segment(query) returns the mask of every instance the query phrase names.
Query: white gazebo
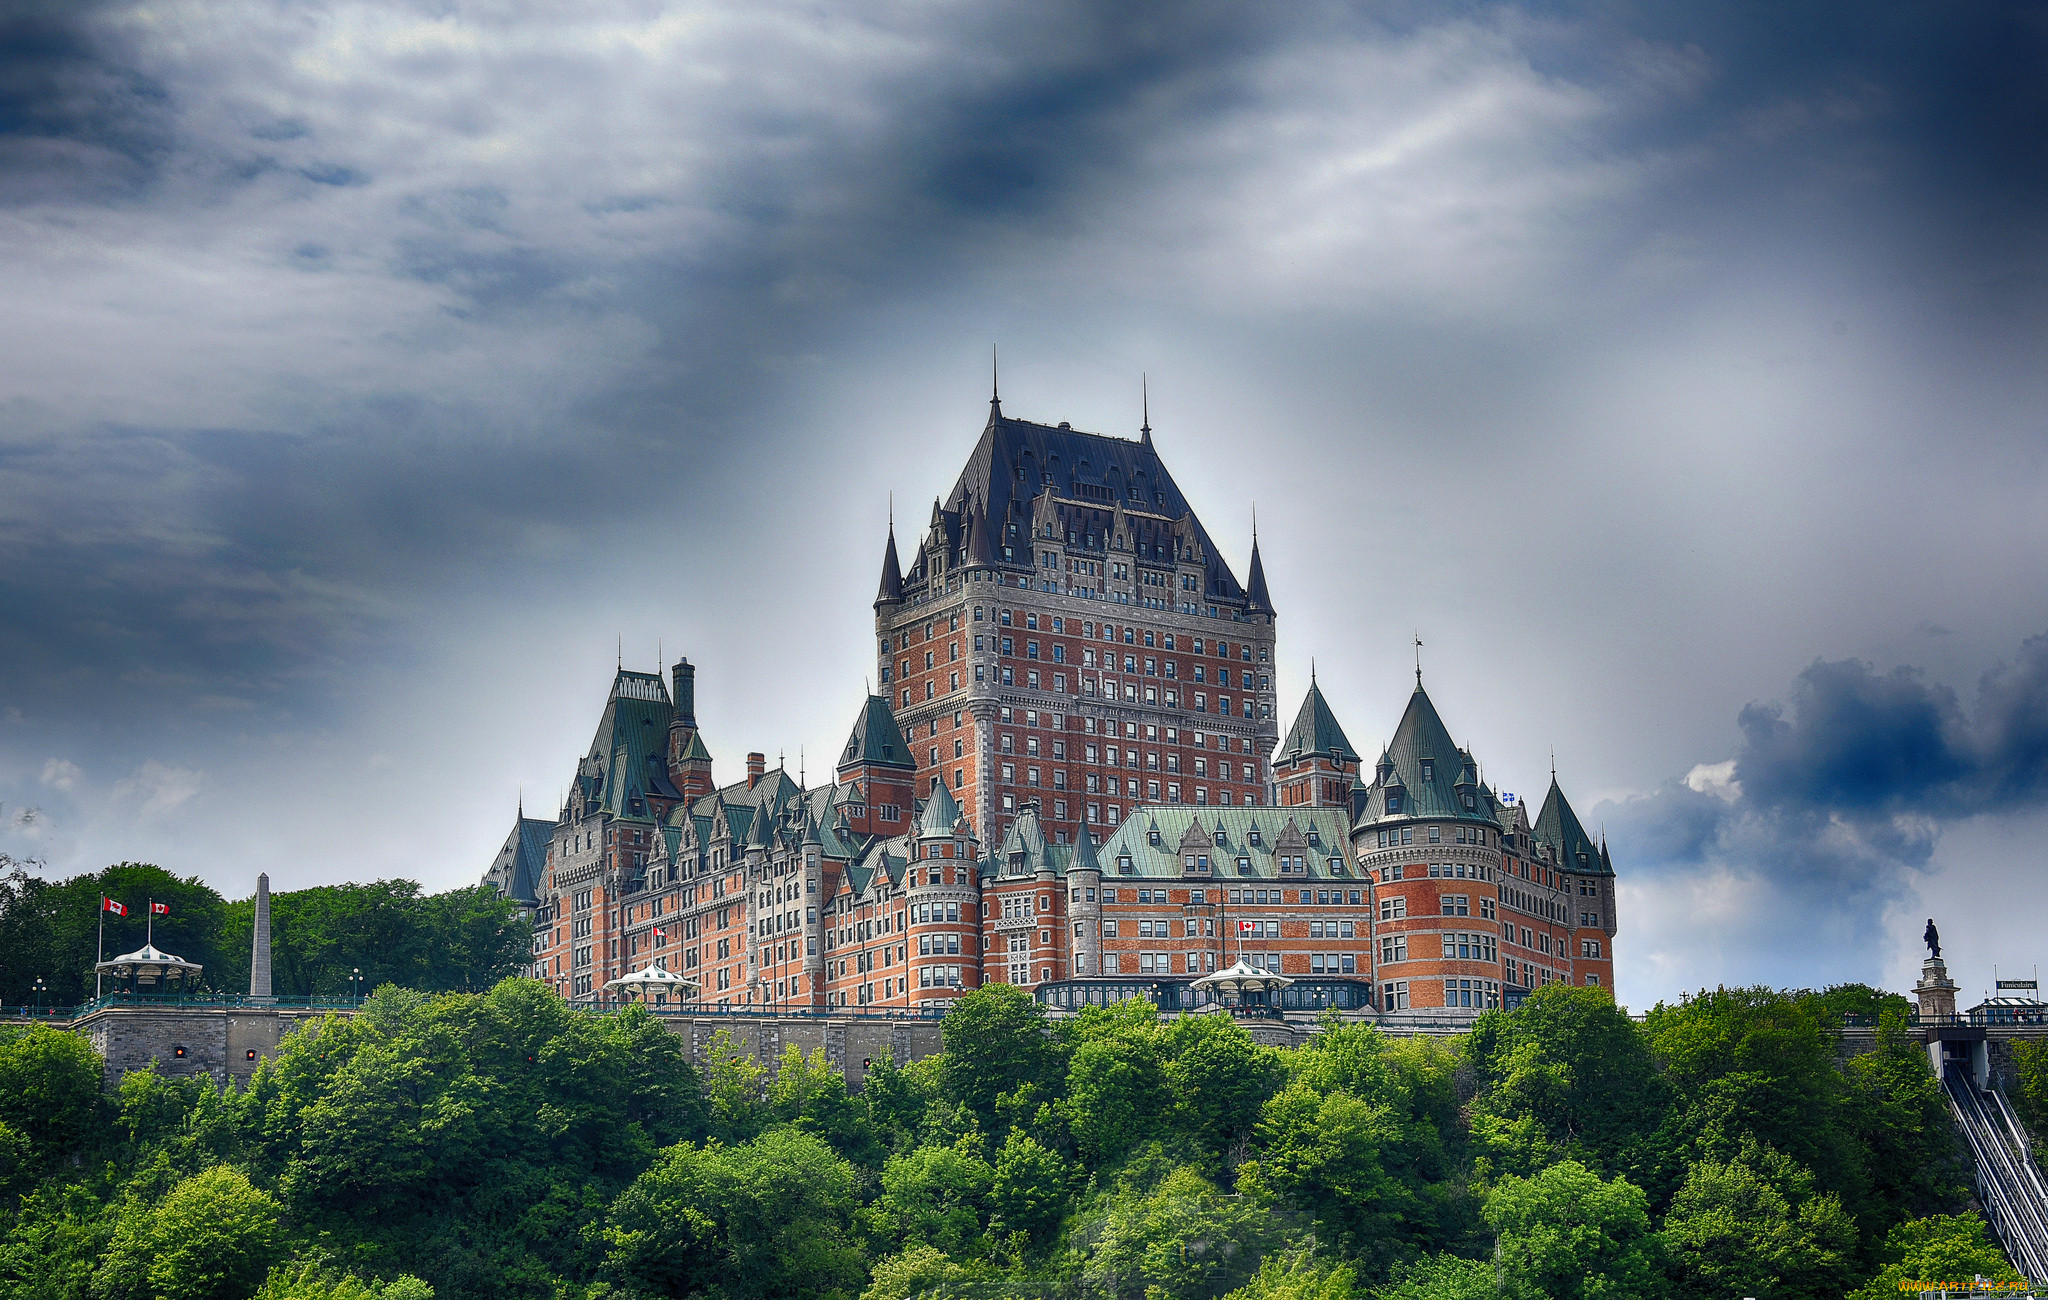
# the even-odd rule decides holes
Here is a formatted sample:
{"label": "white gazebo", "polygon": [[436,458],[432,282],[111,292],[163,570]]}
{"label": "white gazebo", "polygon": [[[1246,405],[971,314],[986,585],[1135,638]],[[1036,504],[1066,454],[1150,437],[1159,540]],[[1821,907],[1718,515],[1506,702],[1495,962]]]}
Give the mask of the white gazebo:
{"label": "white gazebo", "polygon": [[1235,1008],[1242,1003],[1246,994],[1263,995],[1278,991],[1294,983],[1292,979],[1278,973],[1253,967],[1241,957],[1236,963],[1224,970],[1203,976],[1190,982],[1192,988],[1214,993],[1226,1007]]}
{"label": "white gazebo", "polygon": [[608,982],[604,987],[608,991],[615,991],[624,996],[637,996],[640,1001],[658,1005],[666,1003],[672,996],[679,1004],[694,1001],[699,991],[698,983],[666,969],[657,958],[644,967]]}
{"label": "white gazebo", "polygon": [[96,963],[96,972],[113,985],[115,990],[133,993],[158,994],[189,989],[204,969],[201,965],[155,949],[152,943],[146,943],[142,949]]}

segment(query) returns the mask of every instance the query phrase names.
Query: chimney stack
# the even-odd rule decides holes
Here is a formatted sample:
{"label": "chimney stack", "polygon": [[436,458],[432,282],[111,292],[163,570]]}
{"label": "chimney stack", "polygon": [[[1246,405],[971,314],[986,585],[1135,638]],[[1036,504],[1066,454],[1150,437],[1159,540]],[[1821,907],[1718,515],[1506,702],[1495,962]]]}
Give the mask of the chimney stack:
{"label": "chimney stack", "polygon": [[259,874],[255,898],[251,976],[249,993],[252,999],[267,1001],[272,998],[270,892],[268,878],[266,874]]}
{"label": "chimney stack", "polygon": [[760,752],[751,752],[747,755],[746,764],[748,789],[752,789],[761,779],[765,772],[765,754]]}
{"label": "chimney stack", "polygon": [[689,727],[695,727],[694,706],[694,686],[695,668],[686,658],[680,658],[671,668],[673,702],[678,720]]}

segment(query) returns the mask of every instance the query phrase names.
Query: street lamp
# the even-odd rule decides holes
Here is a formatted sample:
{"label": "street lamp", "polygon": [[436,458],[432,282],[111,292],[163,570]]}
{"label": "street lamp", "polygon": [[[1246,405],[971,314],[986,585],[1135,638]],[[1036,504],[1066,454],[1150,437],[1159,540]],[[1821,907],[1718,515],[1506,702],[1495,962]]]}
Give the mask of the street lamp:
{"label": "street lamp", "polygon": [[38,977],[34,982],[33,989],[36,1006],[36,1014],[40,1015],[43,997],[48,993],[43,977]]}
{"label": "street lamp", "polygon": [[360,986],[361,982],[361,972],[359,968],[352,968],[352,980],[355,1003],[360,1006],[361,998]]}

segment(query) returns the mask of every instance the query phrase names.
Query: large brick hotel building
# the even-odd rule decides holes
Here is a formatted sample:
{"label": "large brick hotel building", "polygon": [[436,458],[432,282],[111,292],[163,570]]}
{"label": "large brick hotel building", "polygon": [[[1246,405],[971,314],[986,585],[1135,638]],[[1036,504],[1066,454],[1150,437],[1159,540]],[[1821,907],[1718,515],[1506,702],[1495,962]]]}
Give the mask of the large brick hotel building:
{"label": "large brick hotel building", "polygon": [[966,467],[907,555],[890,528],[875,608],[880,691],[860,705],[832,779],[808,788],[752,753],[744,780],[719,785],[695,719],[695,670],[683,660],[664,677],[621,670],[556,820],[519,818],[486,878],[534,912],[534,973],[573,998],[599,997],[607,981],[655,960],[697,982],[707,1005],[775,1007],[921,1007],[991,980],[1028,986],[1056,1006],[1143,993],[1185,1003],[1188,981],[1241,958],[1294,978],[1286,996],[1299,1006],[1476,1011],[1543,983],[1612,984],[1613,870],[1554,782],[1536,819],[1479,780],[1476,760],[1454,743],[1418,678],[1388,742],[1366,765],[1313,682],[1283,740],[1272,688],[1275,618],[1256,540],[1241,584],[1159,460],[1148,425],[1136,441],[1010,419],[996,400]]}

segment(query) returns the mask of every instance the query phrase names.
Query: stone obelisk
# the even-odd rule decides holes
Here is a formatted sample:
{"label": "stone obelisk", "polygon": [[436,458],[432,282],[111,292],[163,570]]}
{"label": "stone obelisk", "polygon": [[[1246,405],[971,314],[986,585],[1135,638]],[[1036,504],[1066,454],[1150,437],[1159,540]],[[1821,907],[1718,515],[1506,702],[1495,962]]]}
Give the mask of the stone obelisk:
{"label": "stone obelisk", "polygon": [[270,893],[267,874],[259,874],[254,906],[253,944],[249,997],[255,1000],[268,1001],[272,996]]}

